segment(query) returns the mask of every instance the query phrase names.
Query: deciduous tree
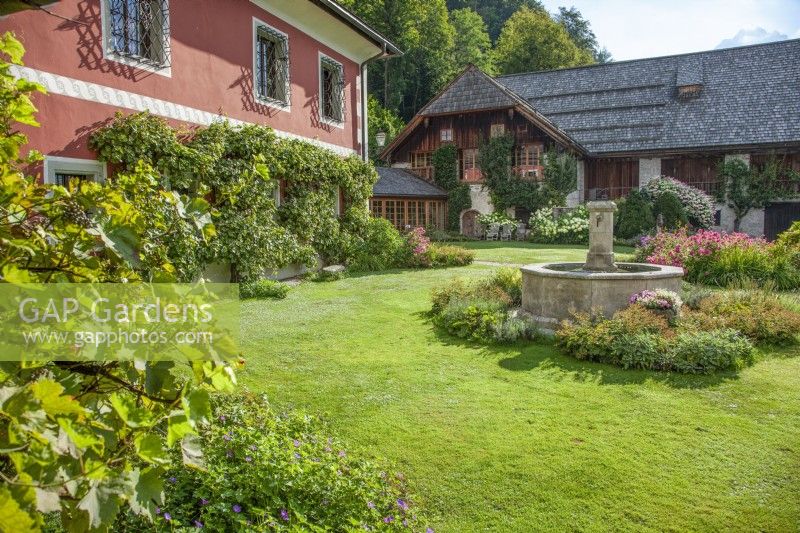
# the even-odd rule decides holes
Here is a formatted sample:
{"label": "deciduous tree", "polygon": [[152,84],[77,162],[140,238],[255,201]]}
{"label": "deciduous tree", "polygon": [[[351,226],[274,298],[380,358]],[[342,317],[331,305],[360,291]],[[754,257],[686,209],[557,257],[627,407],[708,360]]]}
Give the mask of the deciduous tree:
{"label": "deciduous tree", "polygon": [[525,7],[516,12],[505,24],[495,47],[495,61],[501,73],[508,74],[576,66],[594,63],[591,54],[575,45],[566,29],[545,12]]}
{"label": "deciduous tree", "polygon": [[489,75],[495,74],[494,59],[492,53],[492,45],[485,22],[477,12],[469,8],[453,10],[450,14],[450,19],[455,31],[455,58],[460,69],[469,64],[473,64]]}

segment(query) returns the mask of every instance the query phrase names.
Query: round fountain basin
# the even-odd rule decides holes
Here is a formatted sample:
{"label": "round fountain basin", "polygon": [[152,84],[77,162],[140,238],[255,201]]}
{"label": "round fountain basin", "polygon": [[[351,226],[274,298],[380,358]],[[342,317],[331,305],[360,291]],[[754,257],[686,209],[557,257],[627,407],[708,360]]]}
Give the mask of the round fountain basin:
{"label": "round fountain basin", "polygon": [[550,263],[527,265],[521,268],[523,285],[522,290],[522,308],[531,314],[542,328],[553,331],[562,320],[571,318],[573,313],[600,313],[609,318],[617,311],[627,306],[631,295],[642,290],[667,289],[680,294],[684,270],[679,267],[634,263],[617,263],[617,270],[613,272],[588,271],[583,269],[584,263]]}

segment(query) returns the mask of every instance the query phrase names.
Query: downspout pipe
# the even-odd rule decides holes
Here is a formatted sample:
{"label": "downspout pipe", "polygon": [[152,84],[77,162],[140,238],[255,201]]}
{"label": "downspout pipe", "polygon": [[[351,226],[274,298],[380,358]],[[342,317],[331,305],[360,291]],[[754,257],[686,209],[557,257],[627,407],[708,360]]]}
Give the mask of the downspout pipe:
{"label": "downspout pipe", "polygon": [[367,59],[360,64],[361,86],[361,101],[362,137],[361,141],[362,147],[362,157],[364,161],[369,161],[369,145],[368,114],[367,69],[369,64],[377,60],[385,58],[386,61],[391,56],[387,52],[387,43],[383,42],[381,52]]}

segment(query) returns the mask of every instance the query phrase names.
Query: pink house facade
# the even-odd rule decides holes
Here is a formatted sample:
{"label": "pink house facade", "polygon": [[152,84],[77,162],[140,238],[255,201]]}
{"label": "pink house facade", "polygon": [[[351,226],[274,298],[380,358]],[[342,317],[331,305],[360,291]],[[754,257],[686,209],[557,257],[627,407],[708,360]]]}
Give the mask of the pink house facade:
{"label": "pink house facade", "polygon": [[104,180],[107,171],[87,145],[91,132],[119,112],[148,111],[178,125],[199,126],[226,119],[235,124],[255,123],[270,126],[279,136],[303,139],[343,155],[365,155],[367,142],[366,89],[366,63],[400,54],[399,49],[333,0],[65,0],[47,5],[46,11],[34,9],[15,13],[0,19],[0,32],[11,30],[26,47],[25,67],[14,67],[14,75],[39,82],[49,94],[34,97],[41,128],[24,128],[31,146],[46,155],[43,165],[36,170],[46,182],[56,182],[59,175],[78,174]]}

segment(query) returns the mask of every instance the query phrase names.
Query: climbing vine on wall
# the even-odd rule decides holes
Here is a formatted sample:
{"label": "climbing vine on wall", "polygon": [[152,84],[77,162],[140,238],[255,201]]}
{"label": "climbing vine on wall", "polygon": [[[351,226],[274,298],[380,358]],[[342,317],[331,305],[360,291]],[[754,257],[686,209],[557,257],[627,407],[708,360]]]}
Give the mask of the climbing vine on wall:
{"label": "climbing vine on wall", "polygon": [[505,135],[492,138],[482,143],[479,150],[478,161],[484,180],[484,185],[488,188],[495,210],[502,211],[510,207],[522,207],[532,212],[550,205],[564,205],[567,194],[576,189],[577,177],[577,162],[572,155],[551,150],[545,153],[544,180],[540,182],[520,178],[512,172],[514,141],[512,136]]}
{"label": "climbing vine on wall", "polygon": [[432,161],[434,172],[434,179],[437,184],[448,192],[448,217],[447,226],[450,231],[460,231],[460,216],[463,211],[469,209],[471,205],[469,186],[460,182],[458,172],[458,155],[457,148],[453,145],[445,145],[433,152]]}
{"label": "climbing vine on wall", "polygon": [[[377,176],[373,167],[354,156],[345,158],[306,142],[280,139],[267,127],[252,125],[236,127],[224,122],[193,130],[174,130],[163,120],[145,112],[126,116],[118,115],[112,122],[94,133],[90,144],[102,161],[107,161],[125,170],[134,169],[140,160],[159,170],[164,187],[210,199],[215,215],[216,238],[210,241],[198,259],[204,263],[230,263],[232,281],[246,281],[259,277],[264,270],[277,269],[295,263],[312,264],[318,254],[324,261],[344,261],[369,218],[367,202]],[[280,205],[276,201],[280,181],[285,184]],[[338,215],[336,207],[341,197],[344,207]]]}

